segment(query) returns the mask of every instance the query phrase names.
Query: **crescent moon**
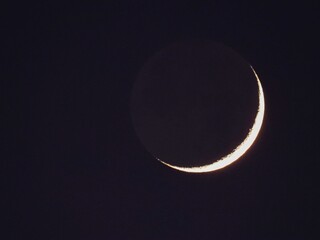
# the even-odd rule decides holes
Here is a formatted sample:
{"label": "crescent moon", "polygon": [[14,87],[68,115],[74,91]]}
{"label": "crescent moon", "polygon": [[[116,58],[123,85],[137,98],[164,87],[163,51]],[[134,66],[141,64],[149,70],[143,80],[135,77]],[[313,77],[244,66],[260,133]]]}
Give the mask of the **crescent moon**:
{"label": "crescent moon", "polygon": [[265,102],[263,90],[261,83],[255,71],[252,66],[250,66],[256,78],[258,86],[259,96],[259,103],[257,113],[252,127],[245,138],[232,152],[211,164],[195,167],[182,167],[171,165],[167,163],[156,157],[160,162],[171,168],[181,171],[191,173],[202,173],[214,171],[225,167],[231,164],[237,160],[246,153],[248,149],[252,146],[258,135],[262,126],[264,116],[265,108]]}

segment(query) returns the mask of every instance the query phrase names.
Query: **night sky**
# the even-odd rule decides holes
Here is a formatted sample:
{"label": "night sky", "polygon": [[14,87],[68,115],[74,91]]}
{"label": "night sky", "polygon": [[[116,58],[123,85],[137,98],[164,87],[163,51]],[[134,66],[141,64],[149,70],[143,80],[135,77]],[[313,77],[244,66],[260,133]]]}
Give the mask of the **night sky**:
{"label": "night sky", "polygon": [[[104,3],[72,4],[17,2],[1,7],[1,78],[0,82],[1,112],[1,216],[2,220],[0,238],[5,240],[34,239],[50,240],[63,239],[91,240],[114,239],[205,239],[230,240],[238,239],[277,240],[316,239],[318,234],[316,187],[316,175],[319,156],[316,151],[319,146],[317,106],[319,60],[317,34],[319,27],[317,6],[305,3],[284,3],[265,1],[253,1],[249,4],[242,1],[110,1]],[[162,165],[147,152],[140,142],[134,130],[130,114],[130,98],[133,84],[146,61],[158,51],[174,42],[198,39],[221,42],[234,49],[255,68],[263,85],[266,103],[265,120],[258,139],[248,153],[240,160],[226,168],[215,172],[198,175],[179,172]]]}

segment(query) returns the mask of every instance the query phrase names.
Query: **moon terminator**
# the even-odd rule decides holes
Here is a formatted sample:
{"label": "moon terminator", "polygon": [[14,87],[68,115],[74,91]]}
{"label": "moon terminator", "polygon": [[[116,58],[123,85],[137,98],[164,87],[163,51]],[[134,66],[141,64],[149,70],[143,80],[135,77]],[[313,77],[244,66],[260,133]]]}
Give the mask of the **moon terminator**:
{"label": "moon terminator", "polygon": [[211,164],[206,165],[197,167],[182,167],[171,165],[165,162],[158,158],[159,161],[167,166],[177,170],[192,173],[201,173],[214,171],[225,167],[231,164],[237,160],[243,155],[247,152],[247,151],[252,145],[256,139],[262,126],[264,115],[265,108],[265,104],[264,95],[261,83],[257,75],[252,66],[251,67],[256,77],[259,90],[259,105],[256,117],[253,125],[248,134],[242,143],[237,146],[232,152],[218,160],[217,160]]}

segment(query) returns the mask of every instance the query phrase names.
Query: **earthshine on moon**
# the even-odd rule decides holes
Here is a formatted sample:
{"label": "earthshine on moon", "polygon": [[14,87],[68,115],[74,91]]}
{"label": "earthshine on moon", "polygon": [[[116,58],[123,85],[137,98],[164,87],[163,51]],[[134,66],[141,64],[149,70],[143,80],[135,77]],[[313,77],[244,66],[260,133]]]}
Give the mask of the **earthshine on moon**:
{"label": "earthshine on moon", "polygon": [[231,49],[220,44],[203,42],[199,43],[186,43],[173,45],[159,53],[149,61],[140,73],[139,78],[134,87],[131,104],[134,127],[142,143],[153,156],[166,166],[181,171],[192,173],[200,173],[209,172],[224,168],[236,161],[247,152],[256,139],[262,126],[265,108],[265,103],[263,89],[258,76],[253,68],[236,53]]}

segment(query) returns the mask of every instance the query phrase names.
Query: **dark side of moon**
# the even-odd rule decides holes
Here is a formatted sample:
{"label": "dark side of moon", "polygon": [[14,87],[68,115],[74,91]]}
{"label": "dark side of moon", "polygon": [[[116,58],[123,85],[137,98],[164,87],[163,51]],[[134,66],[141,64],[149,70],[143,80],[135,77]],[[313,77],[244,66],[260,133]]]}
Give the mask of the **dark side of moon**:
{"label": "dark side of moon", "polygon": [[249,64],[231,49],[221,44],[203,41],[197,42],[187,42],[173,44],[157,53],[147,61],[140,72],[132,91],[131,110],[133,125],[140,140],[145,147],[153,156],[172,165],[184,167],[195,167],[210,164],[231,152],[244,140],[253,124],[259,104],[258,87],[256,78]]}

